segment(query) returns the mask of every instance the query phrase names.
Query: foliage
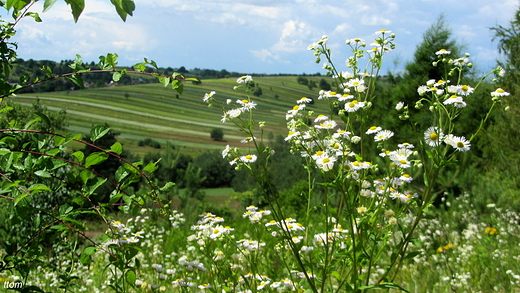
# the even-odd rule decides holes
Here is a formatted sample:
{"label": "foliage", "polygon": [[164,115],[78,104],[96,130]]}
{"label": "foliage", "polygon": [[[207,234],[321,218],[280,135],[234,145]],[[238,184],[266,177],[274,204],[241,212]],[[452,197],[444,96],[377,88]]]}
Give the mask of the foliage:
{"label": "foliage", "polygon": [[224,137],[224,133],[222,129],[220,128],[213,128],[210,133],[210,136],[213,140],[218,141],[222,141]]}
{"label": "foliage", "polygon": [[494,36],[493,40],[498,40],[498,47],[499,51],[504,57],[504,61],[498,61],[499,65],[504,68],[506,74],[499,79],[504,83],[504,85],[511,89],[512,94],[515,94],[520,83],[520,59],[519,55],[520,51],[520,46],[519,42],[520,38],[520,10],[517,10],[515,14],[514,19],[510,21],[509,27],[505,27],[500,25],[490,29],[494,32]]}
{"label": "foliage", "polygon": [[201,176],[206,179],[202,182],[202,186],[206,188],[227,187],[231,185],[231,182],[235,174],[234,172],[234,168],[226,162],[218,152],[212,152],[208,151],[196,157],[194,161],[194,165],[201,169]]}
{"label": "foliage", "polygon": [[[60,249],[70,252],[70,260],[75,266],[78,262],[78,239],[83,238],[89,245],[79,258],[81,262],[88,263],[90,256],[97,250],[105,251],[111,258],[110,270],[119,281],[111,286],[114,291],[125,292],[135,284],[135,267],[134,258],[138,251],[131,248],[123,248],[113,252],[102,247],[100,243],[85,234],[85,224],[78,220],[85,216],[94,215],[106,223],[110,223],[108,212],[116,207],[123,212],[138,210],[153,202],[160,208],[168,203],[158,195],[174,186],[170,183],[161,189],[150,179],[150,175],[157,169],[156,162],[144,165],[140,162],[133,163],[124,158],[122,145],[114,139],[117,134],[104,125],[95,126],[91,129],[88,141],[79,135],[55,133],[63,128],[63,113],[51,114],[39,104],[35,104],[31,113],[26,113],[19,106],[11,105],[6,98],[23,89],[56,79],[67,79],[82,88],[84,84],[80,75],[86,72],[110,73],[115,82],[129,72],[154,76],[165,86],[169,85],[178,92],[182,92],[183,75],[164,76],[154,71],[145,72],[149,66],[158,69],[155,62],[146,60],[135,65],[133,71],[117,70],[117,55],[110,53],[99,58],[98,70],[90,70],[84,67],[79,55],[69,66],[71,71],[57,74],[47,65],[42,66],[43,76],[21,75],[18,83],[10,83],[8,79],[16,59],[16,45],[8,40],[16,33],[14,28],[21,19],[28,16],[40,21],[39,15],[29,10],[36,1],[0,1],[1,6],[11,12],[14,22],[2,22],[0,37],[1,70],[0,75],[0,96],[2,104],[2,123],[4,127],[0,132],[0,163],[1,177],[0,208],[4,216],[0,230],[2,234],[0,272],[17,271],[26,283],[30,274],[42,264],[42,260],[55,256]],[[123,21],[135,8],[132,0],[111,1]],[[75,287],[74,265],[60,275],[61,289],[68,290]],[[65,0],[71,7],[73,16],[76,22],[84,7],[84,0]],[[72,151],[68,146],[72,142],[86,146],[85,150]],[[98,197],[101,187],[105,184],[111,186],[110,191]],[[43,10],[48,10],[55,1],[45,0]],[[137,192],[132,186],[141,184],[146,187]],[[23,289],[41,291],[37,286],[28,286]],[[107,233],[106,237],[115,236]]]}
{"label": "foliage", "polygon": [[141,140],[138,142],[138,146],[148,146],[152,147],[156,149],[160,149],[161,148],[161,144],[157,141],[150,138],[146,138],[146,139]]}

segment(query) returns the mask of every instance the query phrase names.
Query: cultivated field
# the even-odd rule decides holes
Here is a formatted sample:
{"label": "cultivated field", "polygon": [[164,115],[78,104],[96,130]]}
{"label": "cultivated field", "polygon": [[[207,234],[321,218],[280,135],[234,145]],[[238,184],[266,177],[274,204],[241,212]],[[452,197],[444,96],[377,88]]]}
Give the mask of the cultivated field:
{"label": "cultivated field", "polygon": [[[125,148],[138,153],[149,150],[136,145],[142,138],[151,138],[162,143],[170,142],[176,146],[188,148],[190,152],[208,149],[220,149],[227,144],[238,145],[243,138],[232,123],[221,123],[222,108],[209,108],[202,100],[205,93],[216,91],[215,97],[223,102],[230,98],[233,102],[246,97],[242,91],[234,91],[233,88],[236,84],[236,78],[204,80],[198,85],[186,83],[184,93],[179,95],[169,87],[165,88],[158,84],[148,84],[87,89],[76,91],[17,95],[13,100],[24,105],[31,105],[37,97],[49,110],[67,109],[68,132],[81,133],[88,133],[92,125],[107,123],[112,129],[122,134],[117,138],[124,144]],[[296,76],[269,76],[267,77],[255,77],[255,81],[263,93],[260,97],[250,96],[258,105],[255,114],[257,121],[266,121],[265,134],[286,134],[285,112],[294,106],[296,100],[304,96],[315,98],[318,93],[318,89],[309,90],[306,86],[298,84]],[[211,140],[209,133],[214,128],[221,128],[224,132],[224,141],[218,142]],[[311,109],[315,107],[326,107],[321,102],[319,106],[309,105]],[[313,77],[317,82],[321,77]]]}

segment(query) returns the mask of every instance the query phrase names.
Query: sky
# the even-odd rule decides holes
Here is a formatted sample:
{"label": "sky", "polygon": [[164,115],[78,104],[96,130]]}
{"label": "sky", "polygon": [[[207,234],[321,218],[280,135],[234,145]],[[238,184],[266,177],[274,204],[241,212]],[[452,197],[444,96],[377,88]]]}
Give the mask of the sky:
{"label": "sky", "polygon": [[[375,32],[383,29],[390,30],[396,34],[396,48],[385,57],[385,65],[381,73],[398,72],[411,60],[416,47],[421,42],[423,34],[443,13],[455,38],[471,56],[471,60],[479,72],[490,71],[499,57],[496,41],[492,41],[493,34],[490,28],[500,25],[508,27],[520,4],[519,0],[360,0],[292,0],[135,0],[136,11],[123,23],[108,0],[86,0],[86,7],[78,22],[74,23],[69,7],[63,1],[59,1],[48,11],[41,14],[42,6],[37,3],[32,10],[39,13],[44,22],[38,24],[27,17],[16,25],[17,34],[13,40],[18,43],[18,54],[20,58],[27,59],[60,61],[74,59],[78,53],[85,62],[98,61],[98,56],[117,52],[120,65],[130,66],[147,58],[154,61],[161,67],[179,68],[183,66],[187,69],[199,68],[261,74],[302,74],[325,73],[321,64],[316,64],[313,52],[306,50],[310,44],[327,34],[334,61],[341,71],[347,70],[344,64],[350,52],[344,40],[354,38],[364,38],[369,45],[375,37]],[[4,19],[8,14],[1,8],[0,13]]]}

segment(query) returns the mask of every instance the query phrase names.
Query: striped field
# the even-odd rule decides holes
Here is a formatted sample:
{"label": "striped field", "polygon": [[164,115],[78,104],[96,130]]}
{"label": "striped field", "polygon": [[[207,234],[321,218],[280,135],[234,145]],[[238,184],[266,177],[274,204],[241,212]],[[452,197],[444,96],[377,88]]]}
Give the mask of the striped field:
{"label": "striped field", "polygon": [[[24,105],[34,104],[36,98],[50,110],[66,109],[67,113],[68,131],[75,133],[87,133],[91,126],[106,123],[113,129],[121,134],[118,138],[129,150],[141,153],[150,150],[143,147],[137,147],[137,142],[144,138],[151,138],[164,144],[168,141],[177,147],[181,147],[192,153],[209,149],[221,149],[225,144],[238,145],[242,137],[231,122],[221,124],[222,108],[209,108],[202,100],[205,93],[216,91],[215,98],[221,101],[243,99],[247,96],[241,88],[235,92],[236,78],[223,79],[204,80],[198,85],[186,83],[183,95],[179,95],[169,87],[164,87],[159,84],[148,84],[87,89],[76,91],[17,95],[13,100]],[[258,105],[254,113],[255,121],[266,121],[265,134],[287,134],[285,113],[295,105],[295,101],[304,96],[316,98],[319,89],[310,90],[305,86],[297,83],[297,76],[268,76],[253,78],[262,91],[261,97],[251,97]],[[224,141],[216,142],[211,139],[209,133],[214,128],[221,128],[224,132]],[[327,105],[318,103],[311,106],[317,113]],[[321,77],[307,77],[318,82]]]}

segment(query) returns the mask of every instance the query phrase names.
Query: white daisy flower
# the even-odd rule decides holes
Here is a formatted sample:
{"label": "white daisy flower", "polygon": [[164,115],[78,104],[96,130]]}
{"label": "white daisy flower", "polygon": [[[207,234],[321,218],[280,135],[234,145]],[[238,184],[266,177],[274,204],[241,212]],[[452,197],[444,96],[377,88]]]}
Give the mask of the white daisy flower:
{"label": "white daisy flower", "polygon": [[243,76],[237,79],[237,83],[243,83],[247,84],[249,83],[253,80],[251,76],[249,75],[245,75],[247,76]]}
{"label": "white daisy flower", "polygon": [[329,120],[329,117],[324,115],[318,115],[316,119],[315,118],[314,123],[318,123],[324,121]]}
{"label": "white daisy flower", "polygon": [[394,134],[392,131],[388,130],[382,130],[378,132],[377,132],[374,138],[374,139],[377,143],[379,141],[383,141],[387,140],[393,136]]}
{"label": "white daisy flower", "polygon": [[378,126],[373,126],[369,128],[366,132],[366,134],[373,134],[378,132],[382,130],[382,128]]}
{"label": "white daisy flower", "polygon": [[307,104],[312,102],[312,99],[311,99],[307,97],[304,97],[300,98],[298,101],[297,99],[297,104]]}
{"label": "white daisy flower", "polygon": [[318,125],[315,126],[316,129],[332,129],[336,127],[337,125],[337,123],[333,120],[328,120],[323,122]]}
{"label": "white daisy flower", "polygon": [[467,85],[460,85],[459,87],[458,85],[457,93],[458,95],[467,96],[474,92],[474,88],[471,87]]}
{"label": "white daisy flower", "polygon": [[496,97],[504,96],[508,96],[511,94],[507,92],[506,92],[501,88],[499,88],[493,92],[491,92],[491,96]]}
{"label": "white daisy flower", "polygon": [[321,169],[325,171],[330,171],[334,166],[336,159],[335,157],[329,156],[327,154],[323,154],[315,159],[316,161],[317,166]]}
{"label": "white daisy flower", "polygon": [[439,55],[446,55],[451,54],[451,51],[445,49],[441,49],[434,54]]}
{"label": "white daisy flower", "polygon": [[434,147],[439,146],[444,138],[444,133],[443,135],[442,130],[437,127],[433,126],[431,127],[430,127],[425,131],[424,136],[426,143],[432,147]]}
{"label": "white daisy flower", "polygon": [[345,104],[345,110],[348,112],[354,112],[365,106],[365,103],[363,102],[359,102],[356,100],[354,100],[350,102]]}
{"label": "white daisy flower", "polygon": [[244,162],[245,163],[253,163],[257,160],[257,156],[253,154],[249,155],[242,156],[240,157],[240,161]]}
{"label": "white daisy flower", "polygon": [[204,102],[208,102],[209,99],[212,98],[215,93],[215,91],[211,91],[210,93],[206,93],[204,96],[203,100]]}
{"label": "white daisy flower", "polygon": [[449,140],[449,144],[457,150],[462,152],[469,151],[470,149],[471,144],[470,143],[467,139],[461,136],[451,136]]}

